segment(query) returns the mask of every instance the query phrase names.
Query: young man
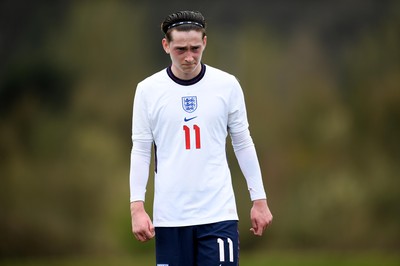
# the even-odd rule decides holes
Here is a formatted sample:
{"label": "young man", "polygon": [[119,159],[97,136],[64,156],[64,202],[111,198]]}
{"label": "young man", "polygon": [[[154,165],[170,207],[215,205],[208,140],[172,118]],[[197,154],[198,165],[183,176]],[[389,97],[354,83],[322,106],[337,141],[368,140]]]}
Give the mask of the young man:
{"label": "young man", "polygon": [[[165,35],[161,43],[166,53],[170,55],[172,63],[169,67],[149,77],[138,84],[134,99],[130,180],[132,229],[136,238],[143,242],[155,237],[156,241],[156,265],[185,266],[238,265],[239,251],[238,219],[230,172],[227,162],[225,146],[227,134],[230,134],[234,151],[246,180],[253,205],[251,210],[252,232],[259,237],[272,221],[272,215],[268,207],[260,169],[254,145],[248,129],[245,103],[242,89],[234,76],[202,63],[202,55],[207,43],[205,19],[200,12],[184,11],[169,15],[160,26]],[[144,208],[145,194],[148,178],[152,144],[154,144],[156,163],[153,223]]]}

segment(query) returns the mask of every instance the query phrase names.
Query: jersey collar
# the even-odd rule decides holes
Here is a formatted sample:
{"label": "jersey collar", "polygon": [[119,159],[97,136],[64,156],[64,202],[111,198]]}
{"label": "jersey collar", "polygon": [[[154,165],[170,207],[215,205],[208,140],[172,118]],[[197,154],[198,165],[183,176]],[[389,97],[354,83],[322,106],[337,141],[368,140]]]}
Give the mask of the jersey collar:
{"label": "jersey collar", "polygon": [[199,74],[195,77],[193,78],[188,80],[184,80],[179,78],[174,75],[171,69],[171,66],[169,66],[166,70],[169,77],[176,83],[180,85],[186,86],[193,85],[200,81],[204,76],[206,71],[206,67],[205,64],[201,63],[201,70]]}

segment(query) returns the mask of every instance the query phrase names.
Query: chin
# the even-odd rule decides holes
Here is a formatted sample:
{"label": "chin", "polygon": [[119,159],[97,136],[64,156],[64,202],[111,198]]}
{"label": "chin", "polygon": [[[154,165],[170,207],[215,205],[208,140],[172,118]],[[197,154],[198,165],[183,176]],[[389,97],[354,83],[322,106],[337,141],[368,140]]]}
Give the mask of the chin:
{"label": "chin", "polygon": [[184,66],[183,66],[182,70],[185,72],[190,73],[196,70],[199,65],[197,63],[196,65]]}
{"label": "chin", "polygon": [[189,67],[184,67],[183,69],[182,67],[182,72],[188,74],[189,74],[195,71],[196,69],[196,67],[192,67],[188,68]]}

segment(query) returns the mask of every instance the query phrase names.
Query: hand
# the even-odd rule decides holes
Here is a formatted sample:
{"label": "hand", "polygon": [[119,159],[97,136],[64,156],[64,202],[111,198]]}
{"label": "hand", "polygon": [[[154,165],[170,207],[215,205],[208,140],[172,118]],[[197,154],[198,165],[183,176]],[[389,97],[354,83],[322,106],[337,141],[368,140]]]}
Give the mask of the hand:
{"label": "hand", "polygon": [[253,206],[251,209],[250,217],[251,215],[252,228],[250,229],[253,233],[254,235],[258,236],[262,236],[262,235],[264,231],[272,222],[273,217],[268,207],[266,198],[261,200],[256,200],[253,202]]}
{"label": "hand", "polygon": [[140,242],[145,242],[151,239],[155,236],[155,232],[154,227],[149,216],[144,209],[144,203],[140,201],[136,201],[138,202],[132,202],[131,205],[132,230],[132,231],[137,240],[142,241]]}

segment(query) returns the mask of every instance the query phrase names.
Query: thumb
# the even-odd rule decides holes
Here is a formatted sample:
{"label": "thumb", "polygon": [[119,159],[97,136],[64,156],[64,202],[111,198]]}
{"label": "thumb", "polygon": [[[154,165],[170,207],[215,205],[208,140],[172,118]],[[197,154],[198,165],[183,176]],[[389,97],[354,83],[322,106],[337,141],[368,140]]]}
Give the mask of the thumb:
{"label": "thumb", "polygon": [[252,221],[252,228],[249,230],[253,232],[253,234],[257,234],[258,229],[258,225],[256,220],[254,218]]}
{"label": "thumb", "polygon": [[151,235],[151,236],[148,237],[154,237],[155,233],[155,229],[154,226],[151,221],[149,221],[148,226],[149,231]]}

